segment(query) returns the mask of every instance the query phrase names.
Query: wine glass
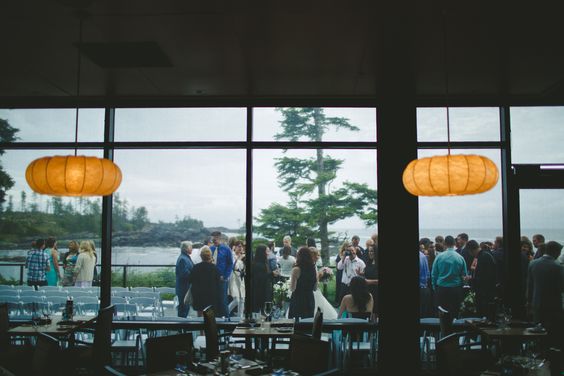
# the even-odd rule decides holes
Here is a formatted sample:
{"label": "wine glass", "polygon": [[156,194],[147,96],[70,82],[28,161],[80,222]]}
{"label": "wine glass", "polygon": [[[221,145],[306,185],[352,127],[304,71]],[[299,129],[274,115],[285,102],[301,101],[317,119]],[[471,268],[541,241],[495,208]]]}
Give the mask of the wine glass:
{"label": "wine glass", "polygon": [[269,319],[272,313],[273,307],[273,303],[270,301],[268,301],[264,303],[264,312],[266,316],[266,321],[269,321]]}

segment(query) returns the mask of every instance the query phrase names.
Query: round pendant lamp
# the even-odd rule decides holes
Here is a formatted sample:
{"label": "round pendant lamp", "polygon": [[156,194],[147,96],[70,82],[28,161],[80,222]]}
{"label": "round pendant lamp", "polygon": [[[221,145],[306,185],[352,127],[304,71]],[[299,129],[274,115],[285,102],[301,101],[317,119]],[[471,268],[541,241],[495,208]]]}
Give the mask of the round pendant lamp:
{"label": "round pendant lamp", "polygon": [[498,180],[498,171],[496,166],[489,158],[478,155],[443,155],[417,159],[410,162],[403,173],[403,184],[408,192],[417,196],[444,196],[476,194],[488,191],[495,186]]}
{"label": "round pendant lamp", "polygon": [[[108,159],[89,156],[77,156],[78,136],[79,101],[76,108],[75,133],[75,150],[74,155],[64,156],[49,156],[36,159],[29,164],[26,170],[26,180],[31,189],[37,193],[56,196],[102,196],[109,195],[116,191],[122,181],[122,173],[118,166]],[[77,77],[77,101],[80,94],[80,81],[81,61],[80,46],[82,42],[82,23],[87,14],[81,11],[78,15],[80,21],[79,30],[78,62]]]}
{"label": "round pendant lamp", "polygon": [[112,194],[120,185],[122,178],[122,173],[118,166],[108,159],[86,156],[53,156],[39,158],[30,163],[26,170],[26,179],[30,187],[37,193],[58,196],[102,196]]}
{"label": "round pendant lamp", "polygon": [[451,155],[450,140],[450,121],[448,101],[448,80],[446,30],[446,10],[443,14],[445,84],[447,104],[446,109],[448,154],[412,160],[404,170],[402,178],[403,184],[406,190],[413,195],[420,196],[448,196],[476,194],[485,192],[496,186],[499,176],[497,166],[489,158],[479,155]]}

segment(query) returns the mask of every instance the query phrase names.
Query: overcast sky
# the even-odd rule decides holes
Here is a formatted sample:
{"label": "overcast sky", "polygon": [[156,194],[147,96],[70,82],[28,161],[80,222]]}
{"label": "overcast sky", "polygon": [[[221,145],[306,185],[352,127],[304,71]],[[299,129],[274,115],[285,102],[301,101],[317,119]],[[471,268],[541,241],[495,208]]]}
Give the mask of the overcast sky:
{"label": "overcast sky", "polygon": [[[114,161],[122,168],[124,178],[118,193],[133,206],[146,206],[152,221],[169,221],[187,216],[203,220],[205,225],[235,227],[242,225],[245,219],[245,150],[117,150]],[[117,109],[116,114],[116,141],[140,141],[147,140],[170,141],[186,140],[195,141],[243,141],[246,137],[245,128],[246,114],[243,108],[209,109]],[[564,163],[564,108],[517,108],[511,110],[513,163]],[[501,228],[501,189],[499,184],[486,194],[470,196],[420,199],[421,228],[462,229]],[[6,119],[19,130],[20,141],[72,141],[74,137],[74,110],[0,110],[0,118]],[[453,141],[499,141],[499,113],[497,108],[451,109],[451,137]],[[523,227],[564,227],[564,191],[522,192]],[[282,150],[255,150],[253,157],[254,216],[273,202],[286,203],[287,195],[278,188],[274,166],[275,159],[283,155]],[[376,151],[362,150],[327,150],[327,155],[344,160],[343,167],[329,189],[338,189],[344,180],[364,183],[376,189]],[[328,133],[323,140],[376,141],[376,109],[331,108],[324,111],[329,116],[344,116],[361,129],[357,132],[344,131]],[[3,166],[17,183],[11,191],[17,209],[21,190],[30,191],[24,179],[25,168],[33,159],[46,155],[65,154],[65,151],[42,150],[38,151],[7,151],[1,158]],[[418,109],[418,140],[423,141],[446,141],[446,122],[445,109]],[[280,114],[270,108],[254,109],[254,140],[271,140],[279,130]],[[80,111],[79,141],[101,141],[103,137],[103,110]],[[488,156],[499,166],[501,153],[495,150],[465,150],[465,154],[478,153]],[[359,219],[351,219],[337,224],[338,228],[358,229],[364,227]],[[291,150],[288,155],[301,157],[314,156],[314,150]],[[447,152],[422,150],[419,157]],[[102,155],[96,151],[85,151],[89,155]]]}

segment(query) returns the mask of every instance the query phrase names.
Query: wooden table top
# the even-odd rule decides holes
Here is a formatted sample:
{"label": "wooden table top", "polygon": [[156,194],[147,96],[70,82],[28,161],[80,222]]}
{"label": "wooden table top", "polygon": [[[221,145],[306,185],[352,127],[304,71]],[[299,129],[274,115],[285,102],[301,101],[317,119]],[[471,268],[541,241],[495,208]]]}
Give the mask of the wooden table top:
{"label": "wooden table top", "polygon": [[25,324],[9,329],[8,333],[9,335],[26,336],[36,336],[41,333],[47,334],[56,337],[61,337],[69,334],[78,327],[86,322],[92,320],[96,317],[90,316],[74,316],[74,324],[64,325],[59,325],[58,323],[63,320],[61,316],[55,316],[51,318],[51,323],[43,325],[38,325],[34,326],[31,324]]}

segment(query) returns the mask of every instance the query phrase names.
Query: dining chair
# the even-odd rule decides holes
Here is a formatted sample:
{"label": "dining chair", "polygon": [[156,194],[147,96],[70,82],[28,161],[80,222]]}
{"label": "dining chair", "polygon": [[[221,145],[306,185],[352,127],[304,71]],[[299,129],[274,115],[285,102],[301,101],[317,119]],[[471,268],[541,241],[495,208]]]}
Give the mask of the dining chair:
{"label": "dining chair", "polygon": [[[346,368],[350,368],[356,363],[368,363],[361,366],[374,366],[376,361],[377,347],[377,334],[373,332],[363,329],[347,328],[343,330],[344,338],[342,345],[345,347],[342,349],[343,357],[343,363]],[[349,319],[359,321],[369,322],[373,317],[372,312],[349,312]]]}
{"label": "dining chair", "polygon": [[[74,374],[74,370],[79,369],[83,368],[96,375],[102,374],[105,366],[111,364],[112,327],[112,323],[115,307],[112,305],[101,309],[94,321],[93,339],[92,343],[80,341],[73,337],[70,340],[71,345],[68,350],[69,354],[63,357],[70,362],[69,366],[73,368],[73,370],[67,370],[67,373]],[[72,334],[82,331],[92,332],[84,327],[79,327]]]}
{"label": "dining chair", "polygon": [[131,291],[139,293],[140,292],[153,292],[155,291],[153,287],[131,287]]}
{"label": "dining chair", "polygon": [[330,343],[307,336],[295,334],[291,336],[290,343],[290,361],[289,368],[303,375],[312,375],[326,371],[329,369],[330,352]]}
{"label": "dining chair", "polygon": [[61,374],[61,357],[59,341],[53,337],[43,333],[39,333],[37,337],[35,348],[32,359],[32,374],[35,376],[53,376]]}
{"label": "dining chair", "polygon": [[452,333],[453,323],[453,318],[449,311],[448,311],[444,308],[442,306],[438,306],[439,319],[440,325],[440,337],[442,338],[447,336]]}
{"label": "dining chair", "polygon": [[323,313],[319,307],[317,307],[317,310],[314,317],[312,329],[312,337],[316,339],[321,339],[322,330],[323,322]]}
{"label": "dining chair", "polygon": [[145,342],[146,362],[146,372],[149,373],[161,371],[174,368],[176,363],[176,351],[186,351],[190,362],[190,357],[192,353],[193,343],[193,338],[192,333],[182,333],[173,335],[147,338]]}
{"label": "dining chair", "polygon": [[3,296],[14,296],[19,297],[19,291],[15,289],[11,288],[9,289],[1,289],[0,291],[0,295]]}
{"label": "dining chair", "polygon": [[219,340],[216,319],[214,310],[212,306],[208,306],[203,310],[204,324],[204,331],[206,342],[206,360],[211,360],[215,358],[219,355]]}
{"label": "dining chair", "polygon": [[456,332],[448,335],[442,338],[436,343],[437,365],[437,371],[439,376],[456,375],[470,376],[475,375],[479,375],[490,366],[493,364],[493,358],[489,352],[483,347],[479,349],[475,349],[476,343],[468,344],[464,344],[464,339],[473,334],[468,332]]}

